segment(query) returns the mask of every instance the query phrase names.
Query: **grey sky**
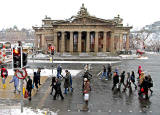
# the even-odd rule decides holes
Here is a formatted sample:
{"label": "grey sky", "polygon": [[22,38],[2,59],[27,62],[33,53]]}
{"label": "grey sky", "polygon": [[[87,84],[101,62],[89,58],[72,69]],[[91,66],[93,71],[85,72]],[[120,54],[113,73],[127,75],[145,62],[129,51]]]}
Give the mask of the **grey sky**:
{"label": "grey sky", "polygon": [[27,28],[32,28],[32,26],[37,25],[41,26],[41,21],[45,16],[46,15],[52,18],[53,19],[65,19],[69,18],[73,15],[76,15],[80,8],[82,4],[83,2],[86,8],[87,7],[89,13],[97,17],[107,19],[111,19],[118,14],[123,18],[125,26],[127,23],[135,28],[144,26],[145,25],[150,24],[156,21],[160,20],[160,16],[159,13],[160,9],[159,4],[160,6],[160,0],[1,0],[0,5],[0,29],[5,28],[12,27],[16,25],[20,28],[24,27]]}

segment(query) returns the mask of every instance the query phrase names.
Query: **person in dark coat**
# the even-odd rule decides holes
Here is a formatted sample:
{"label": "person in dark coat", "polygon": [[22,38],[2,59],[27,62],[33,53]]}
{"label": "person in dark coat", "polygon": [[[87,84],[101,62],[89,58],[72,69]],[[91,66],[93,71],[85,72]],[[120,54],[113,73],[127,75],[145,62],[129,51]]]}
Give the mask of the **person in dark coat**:
{"label": "person in dark coat", "polygon": [[56,80],[55,92],[55,96],[54,94],[53,98],[55,101],[58,94],[59,96],[60,94],[62,101],[64,98],[62,94],[61,88],[61,84],[59,80],[57,78]]}
{"label": "person in dark coat", "polygon": [[114,71],[113,78],[113,85],[112,90],[114,90],[114,89],[119,82],[119,76],[116,71],[115,73]]}
{"label": "person in dark coat", "polygon": [[107,75],[110,79],[112,75],[112,68],[111,64],[108,64],[107,70],[108,69]]}
{"label": "person in dark coat", "polygon": [[56,77],[52,77],[52,81],[50,86],[52,87],[51,90],[50,95],[52,95],[53,91],[54,88],[55,90],[56,84]]}
{"label": "person in dark coat", "polygon": [[137,85],[135,83],[135,76],[134,71],[132,71],[131,78],[131,82],[135,85],[135,89],[137,89]]}
{"label": "person in dark coat", "polygon": [[32,78],[31,80],[30,76],[28,76],[27,87],[26,88],[28,92],[29,98],[30,101],[31,99],[32,87]]}
{"label": "person in dark coat", "polygon": [[64,83],[64,87],[65,89],[64,94],[67,94],[68,87],[69,89],[71,85],[70,82],[71,84],[70,80],[70,76],[71,76],[68,70],[65,70],[66,74],[67,75],[63,78],[65,79]]}
{"label": "person in dark coat", "polygon": [[34,83],[38,91],[38,88],[39,76],[38,77],[36,72],[34,72],[33,85]]}
{"label": "person in dark coat", "polygon": [[[124,87],[123,91],[126,91],[127,88],[131,89],[131,79],[130,72],[127,72],[127,78],[125,88]],[[130,89],[130,91],[131,91],[131,90]]]}
{"label": "person in dark coat", "polygon": [[153,81],[151,77],[151,75],[148,75],[149,86],[149,90],[150,90],[152,96],[153,90],[150,88],[153,87]]}
{"label": "person in dark coat", "polygon": [[121,87],[122,83],[125,88],[125,82],[124,84],[125,76],[125,71],[123,71],[120,76],[120,81],[118,90],[120,91]]}
{"label": "person in dark coat", "polygon": [[145,94],[145,98],[148,99],[149,98],[148,95],[149,84],[150,84],[148,80],[149,80],[148,77],[149,76],[146,76],[141,85],[142,86],[140,87],[144,89],[144,92],[141,92],[138,94],[141,95],[143,93]]}
{"label": "person in dark coat", "polygon": [[40,81],[40,77],[41,69],[39,67],[37,73],[38,80],[38,84],[41,85]]}
{"label": "person in dark coat", "polygon": [[57,78],[60,78],[62,75],[62,66],[59,65],[57,68]]}
{"label": "person in dark coat", "polygon": [[86,71],[83,76],[83,79],[86,78],[90,81],[91,77],[92,79],[92,74],[89,73],[89,71]]}

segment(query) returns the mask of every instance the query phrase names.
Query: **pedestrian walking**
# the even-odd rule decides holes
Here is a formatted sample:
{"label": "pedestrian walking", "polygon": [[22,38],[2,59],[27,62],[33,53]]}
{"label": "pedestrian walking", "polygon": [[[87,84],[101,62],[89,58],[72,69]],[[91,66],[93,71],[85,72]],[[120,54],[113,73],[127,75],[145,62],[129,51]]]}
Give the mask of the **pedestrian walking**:
{"label": "pedestrian walking", "polygon": [[109,63],[107,68],[108,70],[107,74],[108,78],[111,78],[112,74],[112,68],[111,63],[110,65]]}
{"label": "pedestrian walking", "polygon": [[70,76],[71,76],[68,70],[65,70],[66,74],[64,78],[65,79],[64,83],[64,87],[65,89],[64,94],[67,94],[67,92],[71,85],[70,82],[71,84],[70,80]]}
{"label": "pedestrian walking", "polygon": [[90,65],[88,64],[86,64],[84,68],[84,72],[91,70],[90,69]]}
{"label": "pedestrian walking", "polygon": [[144,80],[142,82],[140,87],[141,87],[139,94],[139,96],[142,96],[142,94],[145,94],[145,98],[148,99],[149,99],[148,94],[149,85],[150,85],[149,81],[148,76],[145,76]]}
{"label": "pedestrian walking", "polygon": [[31,80],[30,76],[28,76],[28,79],[26,88],[28,92],[29,99],[31,102],[32,89],[32,78]]}
{"label": "pedestrian walking", "polygon": [[7,88],[6,87],[5,81],[8,76],[8,72],[6,68],[4,67],[2,67],[1,70],[1,74],[2,80],[3,88]]}
{"label": "pedestrian walking", "polygon": [[120,92],[121,86],[123,83],[124,89],[126,87],[124,82],[125,78],[125,71],[123,71],[120,76],[119,88],[118,89]]}
{"label": "pedestrian walking", "polygon": [[59,80],[56,78],[56,82],[55,91],[55,95],[53,96],[53,100],[56,100],[57,95],[60,95],[61,96],[61,100],[65,99],[64,98],[62,94],[61,88],[61,84]]}
{"label": "pedestrian walking", "polygon": [[101,80],[104,76],[106,81],[107,79],[108,81],[107,70],[106,72],[106,68],[103,64],[103,70],[102,74],[100,78]]}
{"label": "pedestrian walking", "polygon": [[151,75],[148,75],[149,87],[149,91],[151,92],[151,96],[153,94],[153,90],[150,88],[153,87],[153,81],[151,77]]}
{"label": "pedestrian walking", "polygon": [[83,94],[84,92],[84,98],[85,104],[83,108],[83,110],[88,110],[88,104],[89,98],[89,94],[91,90],[90,82],[86,79],[88,78],[84,78],[84,89]]}
{"label": "pedestrian walking", "polygon": [[62,77],[62,66],[60,64],[57,68],[57,78],[58,78]]}
{"label": "pedestrian walking", "polygon": [[86,71],[83,76],[83,79],[86,78],[90,81],[91,77],[92,79],[92,74],[89,73],[89,71]]}
{"label": "pedestrian walking", "polygon": [[39,77],[36,72],[34,72],[33,82],[33,86],[34,84],[37,90],[38,90]]}
{"label": "pedestrian walking", "polygon": [[[141,74],[142,71],[142,67],[140,66],[138,67],[138,75],[139,75],[139,78]],[[139,79],[140,79],[140,78]]]}
{"label": "pedestrian walking", "polygon": [[115,73],[114,71],[113,76],[113,83],[112,90],[114,90],[114,89],[117,85],[119,82],[119,76],[116,71]]}
{"label": "pedestrian walking", "polygon": [[14,87],[15,87],[14,93],[17,93],[15,92],[20,93],[19,89],[18,91],[19,81],[19,80],[16,76],[16,72],[15,72],[12,79],[9,83],[15,82],[14,83]]}
{"label": "pedestrian walking", "polygon": [[139,79],[139,84],[140,86],[145,78],[145,76],[144,72],[141,72],[141,75],[139,76],[140,80]]}
{"label": "pedestrian walking", "polygon": [[118,75],[119,75],[119,71],[117,67],[116,66],[115,71],[117,74]]}
{"label": "pedestrian walking", "polygon": [[132,91],[131,84],[131,79],[130,72],[127,72],[127,78],[125,88],[124,87],[123,91],[127,91],[126,90],[128,87],[129,91]]}
{"label": "pedestrian walking", "polygon": [[40,80],[41,74],[40,76],[41,70],[39,67],[37,73],[38,80],[38,84],[41,85]]}
{"label": "pedestrian walking", "polygon": [[52,77],[52,81],[50,87],[51,85],[51,90],[50,95],[52,95],[53,91],[54,88],[55,90],[56,84],[56,77]]}
{"label": "pedestrian walking", "polygon": [[135,87],[135,89],[137,89],[137,85],[135,83],[135,75],[133,70],[131,76],[131,81],[134,85]]}

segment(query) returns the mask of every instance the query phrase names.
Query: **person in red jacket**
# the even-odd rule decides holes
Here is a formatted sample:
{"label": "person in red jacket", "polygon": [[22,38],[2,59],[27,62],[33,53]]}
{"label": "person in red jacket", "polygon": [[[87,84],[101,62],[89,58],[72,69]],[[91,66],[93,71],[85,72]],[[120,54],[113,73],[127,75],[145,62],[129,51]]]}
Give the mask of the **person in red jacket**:
{"label": "person in red jacket", "polygon": [[1,70],[1,74],[2,80],[3,88],[7,88],[6,87],[5,81],[8,75],[8,72],[6,68],[4,67],[2,67]]}
{"label": "person in red jacket", "polygon": [[[140,77],[142,70],[141,66],[138,67],[138,72],[139,76]],[[139,78],[139,79],[140,79],[141,78]]]}

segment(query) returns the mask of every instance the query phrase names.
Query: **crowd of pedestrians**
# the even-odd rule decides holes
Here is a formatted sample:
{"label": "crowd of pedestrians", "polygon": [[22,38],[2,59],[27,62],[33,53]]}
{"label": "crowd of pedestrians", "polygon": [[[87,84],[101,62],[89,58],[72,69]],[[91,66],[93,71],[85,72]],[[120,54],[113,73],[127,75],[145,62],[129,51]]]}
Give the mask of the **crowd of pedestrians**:
{"label": "crowd of pedestrians", "polygon": [[135,91],[136,90],[138,89],[138,93],[139,97],[143,97],[144,94],[146,99],[148,99],[149,98],[148,93],[150,90],[152,96],[153,91],[151,89],[152,86],[153,88],[153,82],[151,76],[152,75],[145,75],[145,72],[143,71],[141,66],[138,67],[138,71],[137,74],[138,72],[137,83],[136,85],[136,77],[134,71],[130,72],[132,73],[128,72],[127,71],[127,76],[125,78],[125,74],[126,72],[124,71],[122,71],[122,72],[119,76],[118,71],[117,67],[113,73],[113,83],[112,90],[116,89],[114,88],[117,87],[117,90],[120,91],[121,91],[121,84],[122,86],[123,84],[123,89],[122,91],[124,92],[128,89],[130,91],[132,91],[132,83],[135,87]]}

